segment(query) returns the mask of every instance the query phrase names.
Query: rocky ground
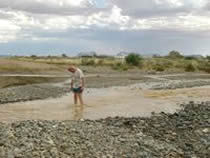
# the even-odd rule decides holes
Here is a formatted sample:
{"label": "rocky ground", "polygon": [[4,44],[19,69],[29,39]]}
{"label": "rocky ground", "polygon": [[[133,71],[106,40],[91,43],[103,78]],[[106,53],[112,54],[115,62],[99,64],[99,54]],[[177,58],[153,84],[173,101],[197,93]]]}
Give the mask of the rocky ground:
{"label": "rocky ground", "polygon": [[58,158],[79,157],[83,158],[94,157],[126,157],[135,158],[139,157],[152,158],[206,158],[210,158],[210,103],[207,102],[198,104],[191,102],[189,104],[183,105],[183,110],[173,114],[168,114],[164,113],[156,114],[149,118],[123,118],[119,117],[103,119],[94,121],[89,120],[71,121],[65,121],[61,122],[53,121],[26,121],[7,124],[0,123],[0,157],[5,158],[22,158],[37,157],[47,158],[51,157]]}

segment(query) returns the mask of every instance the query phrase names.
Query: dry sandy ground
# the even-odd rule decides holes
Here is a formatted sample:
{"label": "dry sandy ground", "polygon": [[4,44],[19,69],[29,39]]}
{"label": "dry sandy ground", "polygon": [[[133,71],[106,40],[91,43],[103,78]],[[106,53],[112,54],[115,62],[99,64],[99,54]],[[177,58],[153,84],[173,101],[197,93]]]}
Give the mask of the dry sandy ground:
{"label": "dry sandy ground", "polygon": [[108,117],[123,116],[127,117],[140,116],[150,116],[152,111],[157,113],[162,111],[171,113],[175,111],[180,108],[179,104],[190,101],[208,101],[210,98],[210,86],[200,88],[189,88],[173,90],[159,90],[161,91],[149,90],[133,89],[129,87],[116,87],[100,89],[87,89],[85,93],[84,98],[86,105],[80,106],[81,105],[74,106],[72,98],[72,94],[69,94],[60,98],[26,102],[22,103],[6,104],[0,106],[0,122],[11,122],[15,121],[36,119],[53,120],[67,120],[90,119],[98,119]]}

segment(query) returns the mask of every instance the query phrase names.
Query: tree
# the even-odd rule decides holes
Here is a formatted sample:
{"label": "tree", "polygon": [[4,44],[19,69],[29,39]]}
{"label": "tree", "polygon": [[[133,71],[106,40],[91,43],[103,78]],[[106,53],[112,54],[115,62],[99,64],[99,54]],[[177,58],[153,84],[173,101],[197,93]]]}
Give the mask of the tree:
{"label": "tree", "polygon": [[206,58],[209,62],[210,60],[210,56],[206,56]]}
{"label": "tree", "polygon": [[64,58],[67,57],[67,56],[64,52],[61,56]]}
{"label": "tree", "polygon": [[138,54],[134,53],[130,53],[128,56],[127,55],[125,59],[127,64],[135,66],[139,66],[140,64],[140,62],[143,58]]}
{"label": "tree", "polygon": [[180,52],[174,50],[170,52],[169,53],[168,57],[171,58],[183,58],[183,57]]}
{"label": "tree", "polygon": [[160,58],[162,56],[158,54],[155,54],[151,56],[154,58]]}
{"label": "tree", "polygon": [[37,56],[35,55],[31,55],[31,58],[37,58]]}

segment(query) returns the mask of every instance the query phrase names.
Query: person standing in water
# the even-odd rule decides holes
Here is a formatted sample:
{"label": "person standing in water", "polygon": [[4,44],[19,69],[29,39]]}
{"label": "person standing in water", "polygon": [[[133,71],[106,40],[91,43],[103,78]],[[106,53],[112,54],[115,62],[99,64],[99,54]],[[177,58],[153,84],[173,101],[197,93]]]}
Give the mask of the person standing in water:
{"label": "person standing in water", "polygon": [[68,71],[72,73],[71,88],[72,92],[73,90],[74,96],[74,104],[77,104],[78,103],[78,99],[80,103],[82,105],[84,105],[83,98],[82,94],[83,94],[85,82],[84,81],[84,75],[81,69],[78,68],[72,65],[72,67],[71,65],[68,69]]}

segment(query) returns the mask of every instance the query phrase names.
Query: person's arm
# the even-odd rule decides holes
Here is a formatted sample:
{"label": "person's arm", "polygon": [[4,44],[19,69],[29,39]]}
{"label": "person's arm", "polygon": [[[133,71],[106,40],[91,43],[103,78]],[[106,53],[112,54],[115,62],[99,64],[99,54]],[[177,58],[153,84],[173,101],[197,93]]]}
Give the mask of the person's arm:
{"label": "person's arm", "polygon": [[85,83],[84,77],[82,77],[81,80],[81,88],[84,89]]}
{"label": "person's arm", "polygon": [[81,84],[81,88],[83,91],[85,84],[85,78],[84,80],[85,77],[82,71],[80,69],[80,78],[81,82],[80,80]]}
{"label": "person's arm", "polygon": [[73,86],[73,82],[74,82],[72,78],[70,85],[72,87],[70,87],[72,90]]}

